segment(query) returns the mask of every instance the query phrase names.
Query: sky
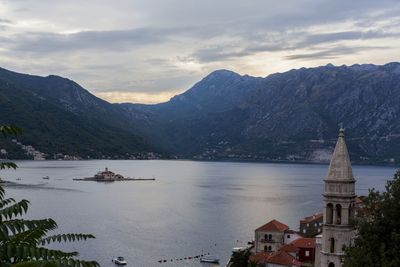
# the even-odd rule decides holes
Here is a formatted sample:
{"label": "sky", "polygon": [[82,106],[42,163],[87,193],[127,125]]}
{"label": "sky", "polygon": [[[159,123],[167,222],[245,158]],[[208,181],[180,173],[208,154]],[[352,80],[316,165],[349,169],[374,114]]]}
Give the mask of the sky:
{"label": "sky", "polygon": [[382,64],[400,60],[400,1],[396,0],[333,0],[245,0],[113,0],[0,0],[0,67],[19,72],[45,76],[52,74],[62,76],[75,81],[95,95],[111,102],[156,103],[167,101],[174,95],[184,92],[212,71],[219,69],[228,69],[238,73],[264,77],[271,73],[287,71],[294,68],[322,66],[331,63],[335,65],[365,63]]}

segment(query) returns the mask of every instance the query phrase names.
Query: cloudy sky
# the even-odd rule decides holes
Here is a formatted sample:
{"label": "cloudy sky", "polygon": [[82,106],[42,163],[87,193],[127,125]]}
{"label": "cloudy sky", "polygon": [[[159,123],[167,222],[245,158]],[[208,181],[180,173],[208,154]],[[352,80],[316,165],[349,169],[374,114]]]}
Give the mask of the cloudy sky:
{"label": "cloudy sky", "polygon": [[400,59],[400,1],[374,0],[345,1],[339,0],[245,0],[113,0],[0,0],[0,67],[20,72],[41,75],[55,74],[72,79],[96,95],[112,102],[128,102],[155,103],[165,101],[189,88],[197,81],[212,71],[218,69],[229,69],[244,75],[263,76],[276,72],[283,72],[294,68],[318,66],[332,63],[336,65],[362,63],[382,64]]}

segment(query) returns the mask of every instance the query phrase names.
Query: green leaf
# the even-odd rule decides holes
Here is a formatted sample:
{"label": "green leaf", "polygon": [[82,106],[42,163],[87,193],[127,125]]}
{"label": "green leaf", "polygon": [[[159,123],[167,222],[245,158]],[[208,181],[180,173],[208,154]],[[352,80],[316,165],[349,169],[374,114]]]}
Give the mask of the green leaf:
{"label": "green leaf", "polygon": [[11,162],[0,162],[0,170],[3,169],[16,169],[18,167],[15,163]]}
{"label": "green leaf", "polygon": [[0,127],[0,133],[4,135],[2,136],[11,135],[18,135],[22,133],[22,129],[15,126],[9,125],[3,125],[1,126]]}

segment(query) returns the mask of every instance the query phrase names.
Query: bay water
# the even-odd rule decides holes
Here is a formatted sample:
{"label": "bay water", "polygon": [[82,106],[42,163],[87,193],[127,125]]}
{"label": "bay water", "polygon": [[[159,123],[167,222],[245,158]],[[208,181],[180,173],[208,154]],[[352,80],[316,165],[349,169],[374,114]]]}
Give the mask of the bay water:
{"label": "bay water", "polygon": [[[271,220],[276,219],[287,224],[294,230],[298,230],[300,218],[322,211],[323,180],[329,166],[321,164],[292,164],[180,161],[89,160],[91,161],[18,161],[18,170],[0,171],[0,178],[17,183],[6,187],[7,196],[18,199],[27,198],[31,203],[27,217],[32,218],[54,218],[60,227],[52,233],[90,233],[96,236],[95,240],[52,246],[66,250],[78,250],[82,259],[95,259],[103,266],[114,266],[110,259],[117,256],[124,256],[128,262],[128,266],[213,266],[200,263],[198,258],[183,259],[209,253],[218,256],[221,260],[221,266],[225,265],[230,256],[232,247],[244,246],[254,238],[254,229]],[[357,180],[356,185],[357,195],[367,194],[369,188],[374,187],[382,191],[387,180],[392,178],[396,167],[368,166],[353,166],[353,171]],[[72,180],[78,178],[92,176],[106,167],[116,173],[135,178],[156,178],[156,181],[128,181],[105,183]],[[42,178],[49,175],[49,181]]]}

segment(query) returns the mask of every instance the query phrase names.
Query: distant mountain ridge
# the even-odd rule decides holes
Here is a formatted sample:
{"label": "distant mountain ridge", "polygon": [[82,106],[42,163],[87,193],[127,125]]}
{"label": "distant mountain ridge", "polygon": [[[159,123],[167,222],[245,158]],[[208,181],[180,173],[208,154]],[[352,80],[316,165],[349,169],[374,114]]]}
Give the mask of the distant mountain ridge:
{"label": "distant mountain ridge", "polygon": [[[52,75],[44,77],[22,74],[0,69],[0,124],[13,124],[23,128],[24,134],[17,137],[23,144],[32,145],[37,149],[49,155],[61,153],[62,154],[95,158],[120,157],[130,153],[137,153],[154,149],[142,138],[138,135],[132,122],[126,118],[118,107],[96,97],[71,80]],[[0,142],[5,143],[3,138]]]}
{"label": "distant mountain ridge", "polygon": [[181,95],[175,97],[166,103],[148,106],[127,104],[122,106],[133,112],[145,112],[152,124],[158,126],[156,138],[176,150],[173,152],[204,159],[227,159],[298,160],[323,160],[329,157],[337,133],[338,125],[342,123],[348,131],[348,141],[354,161],[377,161],[399,159],[400,149],[400,102],[400,63],[389,63],[381,66],[369,64],[336,67],[330,64],[314,68],[303,68],[270,75],[264,78],[256,78],[247,75],[243,76],[223,70],[212,73]]}
{"label": "distant mountain ridge", "polygon": [[[94,96],[74,82],[57,76],[40,77],[13,73],[0,68],[0,112],[13,115],[7,118],[16,124],[28,125],[27,130],[47,135],[49,140],[57,140],[57,144],[67,150],[74,142],[80,130],[86,134],[84,139],[85,149],[75,152],[84,154],[97,149],[117,154],[125,154],[131,151],[163,151],[165,155],[202,159],[296,160],[305,161],[320,161],[329,158],[337,132],[338,125],[342,123],[347,130],[347,140],[352,160],[364,162],[400,161],[400,69],[400,63],[395,62],[382,65],[368,64],[336,67],[330,64],[321,67],[296,69],[270,75],[264,78],[238,74],[227,70],[214,71],[185,92],[164,103],[152,105],[136,104],[111,104]],[[41,121],[36,113],[41,110],[40,117],[48,116],[53,126],[46,130],[46,123],[36,124]],[[57,138],[61,127],[67,125],[74,129]],[[50,152],[56,151],[58,146],[46,144]],[[27,140],[35,145],[38,134]],[[95,147],[99,143],[107,148]],[[39,141],[39,147],[46,143]],[[93,138],[93,142],[86,141]]]}

